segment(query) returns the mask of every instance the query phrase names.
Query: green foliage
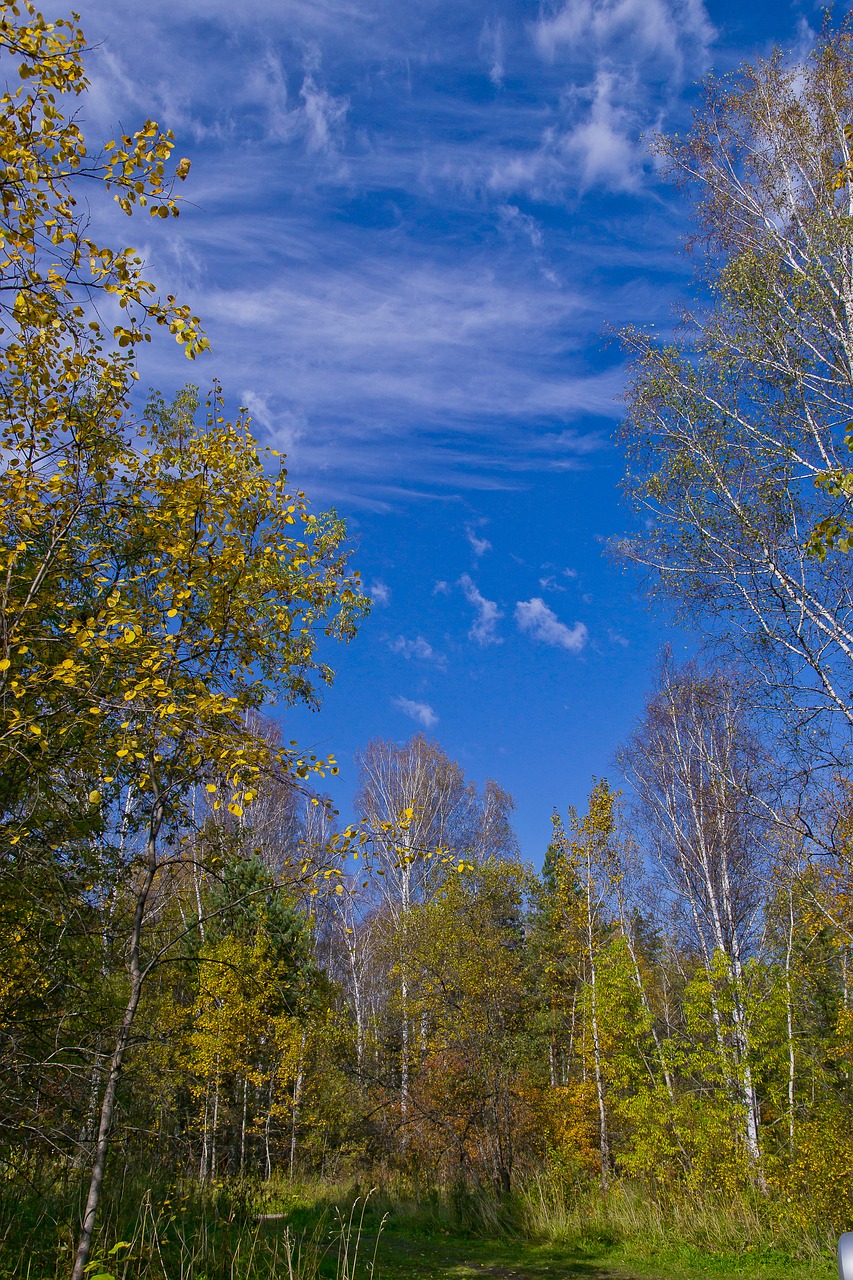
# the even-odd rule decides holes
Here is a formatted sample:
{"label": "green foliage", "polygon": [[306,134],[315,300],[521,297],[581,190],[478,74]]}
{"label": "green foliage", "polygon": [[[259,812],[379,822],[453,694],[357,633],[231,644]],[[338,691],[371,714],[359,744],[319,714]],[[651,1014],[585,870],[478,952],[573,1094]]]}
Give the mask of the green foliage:
{"label": "green foliage", "polygon": [[317,977],[313,956],[313,939],[305,916],[258,858],[237,855],[226,862],[209,891],[207,908],[209,915],[208,936],[214,943],[226,937],[232,937],[246,943],[260,944],[280,975],[277,985],[279,992],[295,1009],[301,988],[308,988]]}
{"label": "green foliage", "polygon": [[[203,407],[193,387],[132,412],[135,348],[163,324],[191,356],[206,346],[197,319],[171,298],[157,300],[136,254],[89,241],[73,194],[81,184],[162,218],[174,215],[172,138],[152,122],[93,154],[64,105],[86,91],[77,19],[49,24],[26,3],[0,5],[0,54],[19,66],[0,105],[3,317],[0,544],[0,1274],[65,1275],[82,1218],[75,1276],[101,1280],[177,1274],[190,1280],[367,1275],[386,1210],[389,1277],[514,1265],[547,1276],[586,1249],[593,1256],[732,1270],[733,1242],[749,1241],[756,1277],[788,1255],[821,1260],[827,1234],[846,1224],[853,1172],[846,1139],[853,1117],[851,790],[834,756],[832,782],[810,787],[811,845],[788,816],[750,807],[765,765],[732,678],[676,673],[650,706],[640,734],[648,785],[630,819],[606,779],[594,783],[586,813],[556,819],[540,880],[518,859],[507,794],[490,781],[482,797],[435,742],[372,743],[360,757],[362,830],[332,835],[332,811],[308,790],[328,766],[263,720],[270,702],[316,704],[331,675],[320,642],[352,637],[368,603],[349,564],[343,523],[290,490],[280,461],[257,448],[244,413],[229,423],[218,386]],[[628,428],[640,467],[633,493],[654,514],[642,554],[678,578],[683,599],[718,611],[747,605],[760,620],[762,654],[787,643],[818,678],[825,706],[807,700],[808,720],[828,707],[853,724],[844,695],[846,579],[830,549],[846,549],[850,481],[837,440],[838,410],[815,405],[832,312],[819,272],[793,270],[766,209],[788,198],[776,180],[783,161],[814,177],[818,196],[789,242],[833,276],[853,218],[849,130],[828,134],[826,101],[853,106],[848,32],[825,39],[800,79],[778,59],[746,71],[734,87],[715,87],[690,139],[665,145],[671,163],[704,182],[712,300],[692,350],[628,334],[638,358]],[[387,1190],[367,1203],[362,1193],[299,1195],[303,1177],[382,1180]],[[91,305],[103,293],[119,305],[121,324],[105,334]],[[712,182],[721,155],[736,156],[725,183]]]}

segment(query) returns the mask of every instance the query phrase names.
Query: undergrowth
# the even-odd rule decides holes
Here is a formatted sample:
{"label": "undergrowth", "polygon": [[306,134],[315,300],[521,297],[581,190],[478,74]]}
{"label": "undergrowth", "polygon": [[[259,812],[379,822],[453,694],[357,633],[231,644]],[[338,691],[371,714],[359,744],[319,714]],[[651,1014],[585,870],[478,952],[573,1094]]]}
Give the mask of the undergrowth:
{"label": "undergrowth", "polygon": [[[810,1232],[792,1228],[780,1204],[756,1194],[694,1196],[654,1194],[636,1184],[616,1183],[605,1193],[596,1185],[577,1185],[544,1173],[527,1178],[507,1197],[483,1188],[434,1189],[400,1178],[387,1179],[379,1191],[357,1184],[227,1181],[205,1186],[192,1181],[168,1183],[127,1167],[108,1182],[93,1258],[91,1280],[108,1275],[116,1280],[368,1280],[397,1274],[390,1260],[383,1274],[383,1250],[405,1249],[405,1240],[436,1241],[466,1238],[517,1243],[520,1255],[532,1246],[558,1246],[565,1258],[607,1258],[622,1271],[641,1274],[647,1261],[657,1275],[691,1275],[699,1271],[770,1276],[787,1269],[801,1277],[828,1275],[835,1241],[819,1223]],[[83,1189],[67,1175],[24,1186],[19,1179],[0,1181],[0,1280],[59,1280],[70,1273]]]}

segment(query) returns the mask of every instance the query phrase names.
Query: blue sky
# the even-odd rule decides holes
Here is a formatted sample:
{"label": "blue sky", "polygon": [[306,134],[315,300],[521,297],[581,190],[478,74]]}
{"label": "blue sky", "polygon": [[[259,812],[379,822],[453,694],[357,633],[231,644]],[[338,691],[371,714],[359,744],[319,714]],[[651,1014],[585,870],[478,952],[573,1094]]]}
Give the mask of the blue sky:
{"label": "blue sky", "polygon": [[141,248],[155,277],[202,315],[214,352],[192,368],[164,342],[145,352],[141,379],[169,394],[187,380],[221,379],[230,402],[250,407],[260,439],[286,452],[294,484],[347,517],[360,567],[377,603],[356,642],[328,655],[339,676],[321,712],[287,711],[286,736],[338,756],[342,773],[331,794],[346,813],[354,784],[353,753],[373,736],[400,740],[423,728],[479,783],[491,775],[514,795],[521,850],[538,864],[547,843],[552,807],[582,806],[594,775],[613,775],[612,755],[640,713],[663,643],[687,641],[644,601],[637,578],[608,561],[603,547],[630,522],[617,492],[623,464],[613,443],[625,366],[607,329],[636,322],[667,331],[694,270],[680,249],[690,214],[682,196],[662,184],[646,142],[653,131],[685,129],[701,77],[780,46],[803,52],[822,18],[816,5],[689,0],[308,0],[77,1],[90,44],[93,88],[84,110],[87,136],[107,138],[151,115],[177,135],[177,153],[193,160],[179,223],[116,219],[106,231]]}

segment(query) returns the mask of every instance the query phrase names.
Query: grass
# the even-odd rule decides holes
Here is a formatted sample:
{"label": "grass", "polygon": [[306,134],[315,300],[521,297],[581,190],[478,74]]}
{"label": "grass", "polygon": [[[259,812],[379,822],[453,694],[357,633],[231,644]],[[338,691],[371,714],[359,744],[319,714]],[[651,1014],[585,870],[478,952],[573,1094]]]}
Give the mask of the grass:
{"label": "grass", "polygon": [[[596,1188],[568,1195],[549,1178],[538,1178],[508,1200],[481,1193],[421,1193],[402,1187],[381,1191],[372,1198],[363,1229],[370,1234],[381,1214],[385,1224],[378,1255],[379,1280],[412,1280],[416,1277],[455,1280],[476,1276],[520,1280],[564,1280],[568,1277],[634,1280],[779,1280],[832,1280],[834,1242],[818,1232],[804,1237],[777,1223],[771,1226],[762,1218],[761,1205],[734,1197],[726,1201],[676,1199],[665,1208],[633,1188],[616,1187],[606,1198]],[[319,1189],[305,1188],[300,1207],[293,1207],[289,1219],[306,1229],[317,1210]]]}
{"label": "grass", "polygon": [[[605,1197],[596,1189],[568,1190],[546,1176],[532,1179],[509,1199],[482,1192],[419,1192],[405,1184],[375,1192],[356,1186],[230,1183],[204,1188],[192,1183],[168,1186],[127,1172],[111,1184],[93,1257],[100,1265],[92,1272],[125,1280],[374,1280],[471,1280],[475,1277],[509,1280],[737,1280],[832,1280],[832,1242],[818,1232],[809,1237],[797,1236],[781,1221],[770,1221],[761,1204],[734,1197],[725,1202],[682,1197],[665,1204],[651,1200],[637,1188],[617,1186]],[[0,1280],[59,1280],[69,1274],[80,1191],[69,1183],[52,1182],[25,1195],[20,1185],[0,1184]]]}

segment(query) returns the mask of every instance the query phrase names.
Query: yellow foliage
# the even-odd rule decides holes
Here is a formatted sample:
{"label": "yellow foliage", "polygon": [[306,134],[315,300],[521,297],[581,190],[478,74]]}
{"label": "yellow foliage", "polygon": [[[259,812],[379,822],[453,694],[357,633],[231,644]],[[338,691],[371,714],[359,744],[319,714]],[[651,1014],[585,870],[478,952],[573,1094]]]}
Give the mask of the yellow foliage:
{"label": "yellow foliage", "polygon": [[784,1216],[787,1221],[805,1230],[817,1226],[823,1233],[836,1234],[849,1228],[849,1209],[853,1184],[853,1157],[850,1146],[850,1118],[847,1110],[829,1102],[797,1125],[796,1147],[787,1169],[782,1173],[780,1190],[783,1194]]}
{"label": "yellow foliage", "polygon": [[[263,705],[271,684],[290,698],[316,699],[310,676],[329,681],[331,670],[312,661],[319,629],[348,638],[364,605],[356,575],[346,576],[342,522],[308,513],[305,495],[287,495],[284,470],[268,477],[244,419],[233,425],[223,420],[218,393],[209,401],[206,422],[196,423],[196,396],[188,391],[170,408],[155,400],[135,434],[145,447],[131,447],[100,421],[83,421],[88,452],[81,457],[80,439],[55,440],[53,453],[69,462],[61,471],[29,464],[21,451],[0,478],[0,546],[14,544],[27,520],[52,533],[38,551],[14,557],[0,587],[7,630],[7,666],[0,674],[0,762],[22,767],[22,740],[41,739],[26,749],[32,770],[72,750],[104,792],[105,778],[152,793],[168,778],[173,795],[204,771],[225,779],[231,786],[230,812],[239,817],[256,795],[258,772],[272,761],[299,779],[324,770],[324,762],[246,733],[246,711]],[[299,542],[285,531],[295,510]],[[175,599],[181,598],[180,622],[170,617]],[[108,528],[102,519],[105,507],[114,513]]]}
{"label": "yellow foliage", "polygon": [[15,334],[0,365],[0,377],[32,364],[32,394],[56,400],[85,377],[93,361],[106,376],[113,362],[102,354],[103,334],[99,320],[88,304],[92,296],[107,295],[118,305],[122,318],[110,335],[127,352],[144,339],[149,322],[168,327],[191,358],[208,345],[195,316],[171,296],[161,301],[142,273],[142,261],[131,247],[115,250],[99,245],[86,234],[87,221],[74,190],[85,181],[89,192],[97,180],[126,213],[147,205],[152,215],[178,215],[178,205],[171,192],[176,178],[186,178],[190,162],[182,159],[173,175],[166,169],[174,147],[173,135],[152,121],[93,154],[88,148],[76,111],[67,116],[57,103],[78,99],[89,87],[82,62],[86,41],[75,16],[48,24],[30,0],[0,4],[0,55],[17,60],[18,83],[0,96],[0,273],[5,301],[0,305]]}
{"label": "yellow foliage", "polygon": [[592,1175],[600,1171],[601,1159],[597,1143],[597,1102],[594,1081],[580,1079],[563,1086],[557,1086],[544,1093],[540,1104],[549,1146],[562,1164]]}

